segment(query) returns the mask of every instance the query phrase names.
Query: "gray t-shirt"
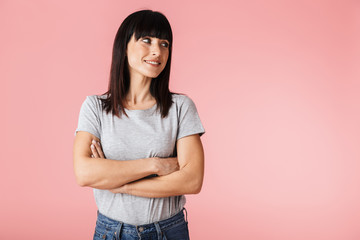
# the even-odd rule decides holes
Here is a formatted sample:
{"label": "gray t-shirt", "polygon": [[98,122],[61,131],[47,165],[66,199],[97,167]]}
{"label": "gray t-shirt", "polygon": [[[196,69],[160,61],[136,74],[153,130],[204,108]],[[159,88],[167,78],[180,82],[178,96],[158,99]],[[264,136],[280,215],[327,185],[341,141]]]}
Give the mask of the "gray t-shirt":
{"label": "gray t-shirt", "polygon": [[[100,139],[103,151],[107,159],[121,160],[132,160],[141,158],[162,157],[172,157],[176,156],[176,141],[183,137],[194,134],[198,134],[203,135],[205,131],[201,122],[194,102],[187,95],[172,94],[173,103],[166,118],[161,118],[160,112],[156,110],[157,104],[148,109],[142,110],[125,110],[129,118],[122,114],[120,118],[102,111],[101,102],[98,97],[105,98],[105,95],[97,96],[98,95],[87,96],[81,107],[79,115],[78,126],[75,132],[75,136],[77,131],[87,131]],[[185,204],[185,195],[161,198],[148,198],[119,193],[115,194],[107,190],[97,189],[93,188],[95,199],[99,212],[108,217],[126,223],[136,225],[146,224],[165,219],[170,217],[181,211]]]}

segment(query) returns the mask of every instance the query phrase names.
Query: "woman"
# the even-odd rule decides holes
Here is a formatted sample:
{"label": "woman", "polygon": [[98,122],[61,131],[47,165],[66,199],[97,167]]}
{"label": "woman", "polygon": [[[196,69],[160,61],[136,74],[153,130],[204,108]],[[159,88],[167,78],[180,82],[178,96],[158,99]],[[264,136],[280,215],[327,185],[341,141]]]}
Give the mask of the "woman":
{"label": "woman", "polygon": [[172,46],[172,32],[169,22],[163,14],[149,10],[142,10],[129,15],[121,25],[114,40],[109,87],[107,92],[99,96],[95,95],[87,96],[81,107],[74,145],[74,169],[77,181],[80,186],[92,187],[98,209],[94,239],[189,239],[187,220],[184,216],[185,194],[199,194],[203,182],[204,166],[204,155],[200,136],[205,132],[193,101],[185,95],[169,92],[169,82]]}

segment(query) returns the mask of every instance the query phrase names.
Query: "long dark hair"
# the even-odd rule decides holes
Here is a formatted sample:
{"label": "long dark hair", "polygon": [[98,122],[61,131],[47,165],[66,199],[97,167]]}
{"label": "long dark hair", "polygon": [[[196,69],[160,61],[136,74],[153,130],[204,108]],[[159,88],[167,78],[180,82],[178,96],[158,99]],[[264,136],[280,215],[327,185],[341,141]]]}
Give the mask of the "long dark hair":
{"label": "long dark hair", "polygon": [[108,96],[105,98],[101,98],[103,109],[108,113],[110,112],[120,118],[121,113],[125,114],[128,117],[124,109],[123,103],[129,90],[130,82],[129,72],[127,64],[126,48],[133,34],[136,40],[142,37],[147,36],[169,40],[169,53],[167,63],[164,69],[159,75],[159,76],[151,80],[150,89],[151,95],[156,99],[157,105],[157,110],[160,110],[162,118],[166,117],[172,104],[172,93],[169,89],[169,83],[171,60],[172,46],[173,40],[171,27],[167,19],[162,13],[150,10],[142,10],[130,14],[122,23],[119,28],[115,37],[113,46],[112,59],[108,89],[108,91],[103,94]]}

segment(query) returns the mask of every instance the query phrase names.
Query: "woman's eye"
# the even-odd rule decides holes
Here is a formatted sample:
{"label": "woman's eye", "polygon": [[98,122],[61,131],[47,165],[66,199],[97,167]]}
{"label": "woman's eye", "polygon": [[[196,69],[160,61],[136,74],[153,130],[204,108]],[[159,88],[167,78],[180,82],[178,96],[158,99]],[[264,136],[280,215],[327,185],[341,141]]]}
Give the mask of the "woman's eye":
{"label": "woman's eye", "polygon": [[149,38],[145,38],[141,41],[148,43],[150,43],[150,39]]}
{"label": "woman's eye", "polygon": [[[151,39],[149,38],[143,38],[142,41],[146,43],[151,43]],[[166,48],[168,48],[169,47],[169,43],[165,42],[162,42],[161,45]]]}

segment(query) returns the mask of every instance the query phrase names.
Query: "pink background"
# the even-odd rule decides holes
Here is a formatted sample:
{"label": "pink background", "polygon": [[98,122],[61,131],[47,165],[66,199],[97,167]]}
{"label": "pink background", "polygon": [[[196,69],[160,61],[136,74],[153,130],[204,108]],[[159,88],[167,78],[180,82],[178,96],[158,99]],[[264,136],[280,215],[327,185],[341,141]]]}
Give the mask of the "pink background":
{"label": "pink background", "polygon": [[206,154],[206,174],[202,193],[188,197],[189,226],[192,239],[301,240],[360,240],[360,37],[360,1],[240,1],[236,0],[208,1],[144,1],[98,1],[92,0],[64,1],[28,1],[0,0],[0,34],[1,124],[0,239],[91,239],[96,221],[96,209],[91,188],[80,188],[75,181],[72,165],[72,148],[80,107],[86,96],[106,92],[113,39],[122,20],[130,13],[145,8],[161,11],[166,15],[172,25],[175,38],[171,82],[171,90],[186,93],[195,101],[206,132],[202,138]]}

